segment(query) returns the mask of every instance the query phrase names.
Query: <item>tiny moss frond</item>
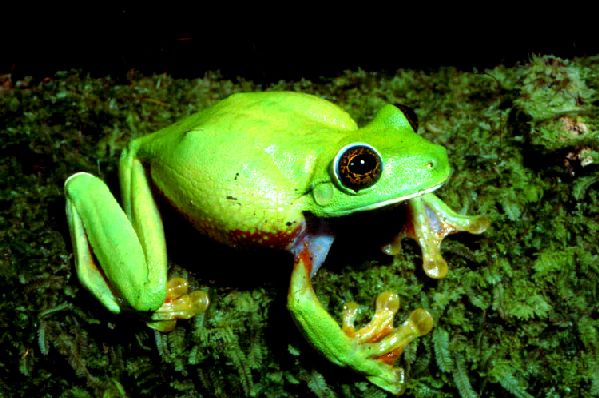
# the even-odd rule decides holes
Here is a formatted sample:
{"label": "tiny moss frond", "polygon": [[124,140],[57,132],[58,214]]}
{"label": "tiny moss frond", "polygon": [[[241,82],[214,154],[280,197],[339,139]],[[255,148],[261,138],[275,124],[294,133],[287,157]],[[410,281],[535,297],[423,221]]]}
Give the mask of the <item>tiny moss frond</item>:
{"label": "tiny moss frond", "polygon": [[319,372],[313,371],[308,375],[307,385],[310,390],[319,398],[336,398],[336,394],[330,389],[325,380],[323,376]]}
{"label": "tiny moss frond", "polygon": [[461,355],[455,355],[455,366],[453,369],[453,378],[457,388],[462,398],[477,398],[477,393],[473,390],[469,380],[468,374],[464,360]]}
{"label": "tiny moss frond", "polygon": [[503,388],[513,395],[518,398],[533,398],[533,396],[527,393],[522,381],[515,376],[507,363],[500,363],[491,369],[490,373],[499,383]]}
{"label": "tiny moss frond", "polygon": [[42,318],[40,322],[38,330],[38,343],[40,348],[40,352],[44,355],[48,354],[49,347],[49,343],[46,332],[47,324]]}
{"label": "tiny moss frond", "polygon": [[449,343],[449,335],[447,331],[440,327],[434,328],[433,337],[433,345],[437,364],[442,372],[449,372],[454,369],[454,364],[453,359],[451,355]]}

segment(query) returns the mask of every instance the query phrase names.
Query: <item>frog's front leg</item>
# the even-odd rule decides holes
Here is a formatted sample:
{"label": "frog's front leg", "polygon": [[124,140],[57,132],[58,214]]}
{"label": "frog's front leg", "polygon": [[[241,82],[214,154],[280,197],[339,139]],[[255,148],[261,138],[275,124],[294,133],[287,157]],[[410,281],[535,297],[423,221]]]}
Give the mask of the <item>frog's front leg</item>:
{"label": "frog's front leg", "polygon": [[310,282],[310,275],[312,267],[308,245],[296,256],[288,297],[288,307],[298,325],[309,342],[332,362],[340,366],[346,366],[365,375],[371,382],[389,392],[400,396],[405,390],[405,374],[404,369],[392,366],[407,344],[419,336],[429,333],[433,326],[433,318],[425,309],[418,309],[412,312],[409,317],[401,326],[394,328],[392,324],[394,313],[399,309],[399,300],[396,294],[385,292],[377,298],[376,312],[371,322],[356,332],[353,325],[357,310],[357,304],[349,303],[344,306],[342,319],[343,329],[337,323],[322,306],[315,294]]}
{"label": "frog's front leg", "polygon": [[461,231],[465,231],[474,234],[481,234],[489,227],[490,223],[484,216],[472,216],[458,214],[432,193],[428,193],[408,200],[408,212],[407,221],[403,226],[400,232],[386,245],[381,249],[387,254],[395,256],[401,249],[401,241],[405,236],[417,241],[422,250],[423,262],[423,269],[429,277],[437,279],[445,277],[448,271],[448,267],[440,252],[440,246],[443,239],[450,234]]}
{"label": "frog's front leg", "polygon": [[166,246],[161,218],[152,194],[145,170],[139,161],[125,151],[121,158],[121,181],[125,213],[102,180],[87,173],[75,173],[65,183],[66,209],[73,246],[77,273],[82,284],[87,288],[113,313],[119,313],[123,310],[133,310],[147,314],[148,325],[158,330],[167,331],[173,329],[177,318],[188,318],[206,309],[208,302],[205,292],[197,292],[187,295],[187,283],[180,278],[167,282],[167,269]]}

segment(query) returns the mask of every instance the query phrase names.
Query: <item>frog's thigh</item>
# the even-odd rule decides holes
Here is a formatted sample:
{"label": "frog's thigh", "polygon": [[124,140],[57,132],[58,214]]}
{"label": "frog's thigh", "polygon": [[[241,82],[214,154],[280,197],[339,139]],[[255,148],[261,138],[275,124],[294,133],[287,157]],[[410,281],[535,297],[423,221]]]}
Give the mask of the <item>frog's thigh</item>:
{"label": "frog's thigh", "polygon": [[[66,209],[74,250],[77,273],[81,282],[85,286],[112,312],[119,313],[121,309],[120,304],[123,300],[136,310],[143,311],[156,310],[162,303],[165,296],[147,297],[147,293],[156,296],[156,289],[147,289],[146,284],[157,282],[165,285],[165,281],[148,281],[146,260],[138,238],[129,220],[104,182],[98,178],[86,173],[76,173],[65,182]],[[99,264],[95,263],[92,251]],[[121,299],[115,298],[115,292]]]}

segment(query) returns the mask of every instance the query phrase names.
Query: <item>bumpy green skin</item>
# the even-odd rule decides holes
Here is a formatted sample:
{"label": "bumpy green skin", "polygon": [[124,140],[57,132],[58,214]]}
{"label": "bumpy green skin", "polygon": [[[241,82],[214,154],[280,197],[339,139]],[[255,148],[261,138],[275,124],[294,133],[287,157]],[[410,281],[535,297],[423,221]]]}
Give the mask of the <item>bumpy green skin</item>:
{"label": "bumpy green skin", "polygon": [[[120,172],[123,210],[102,181],[86,173],[79,173],[70,177],[65,184],[68,217],[73,240],[78,275],[83,284],[110,310],[117,313],[124,309],[132,309],[147,314],[150,326],[160,330],[168,330],[175,326],[163,304],[166,296],[166,246],[161,217],[153,195],[153,186],[201,231],[210,237],[235,247],[261,246],[294,251],[297,260],[287,305],[310,343],[334,362],[365,373],[372,382],[396,394],[404,391],[404,380],[391,366],[378,363],[375,355],[346,336],[321,306],[313,292],[308,277],[312,270],[310,247],[306,241],[305,213],[310,213],[316,217],[338,217],[395,203],[420,196],[437,188],[448,178],[450,170],[445,149],[426,141],[415,133],[403,113],[392,105],[384,106],[369,125],[359,129],[346,112],[327,101],[306,94],[270,92],[236,94],[210,108],[155,133],[132,141],[121,156]],[[377,181],[367,188],[354,190],[343,185],[335,173],[334,160],[348,145],[357,143],[375,148],[383,168]],[[94,264],[90,246],[100,264]]]}
{"label": "bumpy green skin", "polygon": [[[340,216],[439,185],[448,177],[449,169],[445,148],[429,143],[414,133],[403,115],[394,107],[384,108],[372,124],[360,130],[345,111],[325,100],[299,93],[246,93],[234,95],[210,108],[154,134],[137,139],[130,144],[127,155],[137,158],[151,170],[152,180],[163,194],[202,231],[213,238],[232,245],[252,243],[253,239],[269,247],[269,242],[261,240],[271,238],[274,246],[284,245],[303,219],[303,212],[309,212],[319,217]],[[384,173],[377,184],[368,191],[353,195],[341,189],[331,174],[331,163],[339,150],[351,142],[366,142],[379,150],[384,161]],[[435,161],[435,169],[426,168]]]}

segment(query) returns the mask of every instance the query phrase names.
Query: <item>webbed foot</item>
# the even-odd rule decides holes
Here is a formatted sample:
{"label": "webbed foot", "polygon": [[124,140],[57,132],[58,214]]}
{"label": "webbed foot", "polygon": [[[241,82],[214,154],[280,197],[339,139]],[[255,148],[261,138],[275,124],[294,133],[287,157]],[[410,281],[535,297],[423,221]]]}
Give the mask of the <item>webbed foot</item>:
{"label": "webbed foot", "polygon": [[383,374],[383,378],[379,375],[366,376],[370,381],[383,388],[398,395],[404,392],[405,371],[402,367],[392,367],[403,351],[405,346],[419,336],[426,335],[432,330],[434,321],[429,312],[421,308],[413,311],[405,322],[397,328],[393,328],[393,318],[399,307],[399,297],[395,293],[385,292],[377,296],[375,313],[372,319],[367,325],[356,331],[354,327],[354,320],[358,312],[358,305],[354,303],[346,303],[343,308],[342,323],[342,331],[351,338],[358,342],[368,357],[388,365],[388,369]]}
{"label": "webbed foot", "polygon": [[203,291],[194,291],[188,294],[188,284],[186,279],[180,278],[173,278],[168,281],[167,286],[167,295],[163,304],[158,310],[154,312],[148,326],[162,332],[168,332],[175,328],[177,319],[189,319],[206,311],[209,305],[210,301],[207,293]]}

